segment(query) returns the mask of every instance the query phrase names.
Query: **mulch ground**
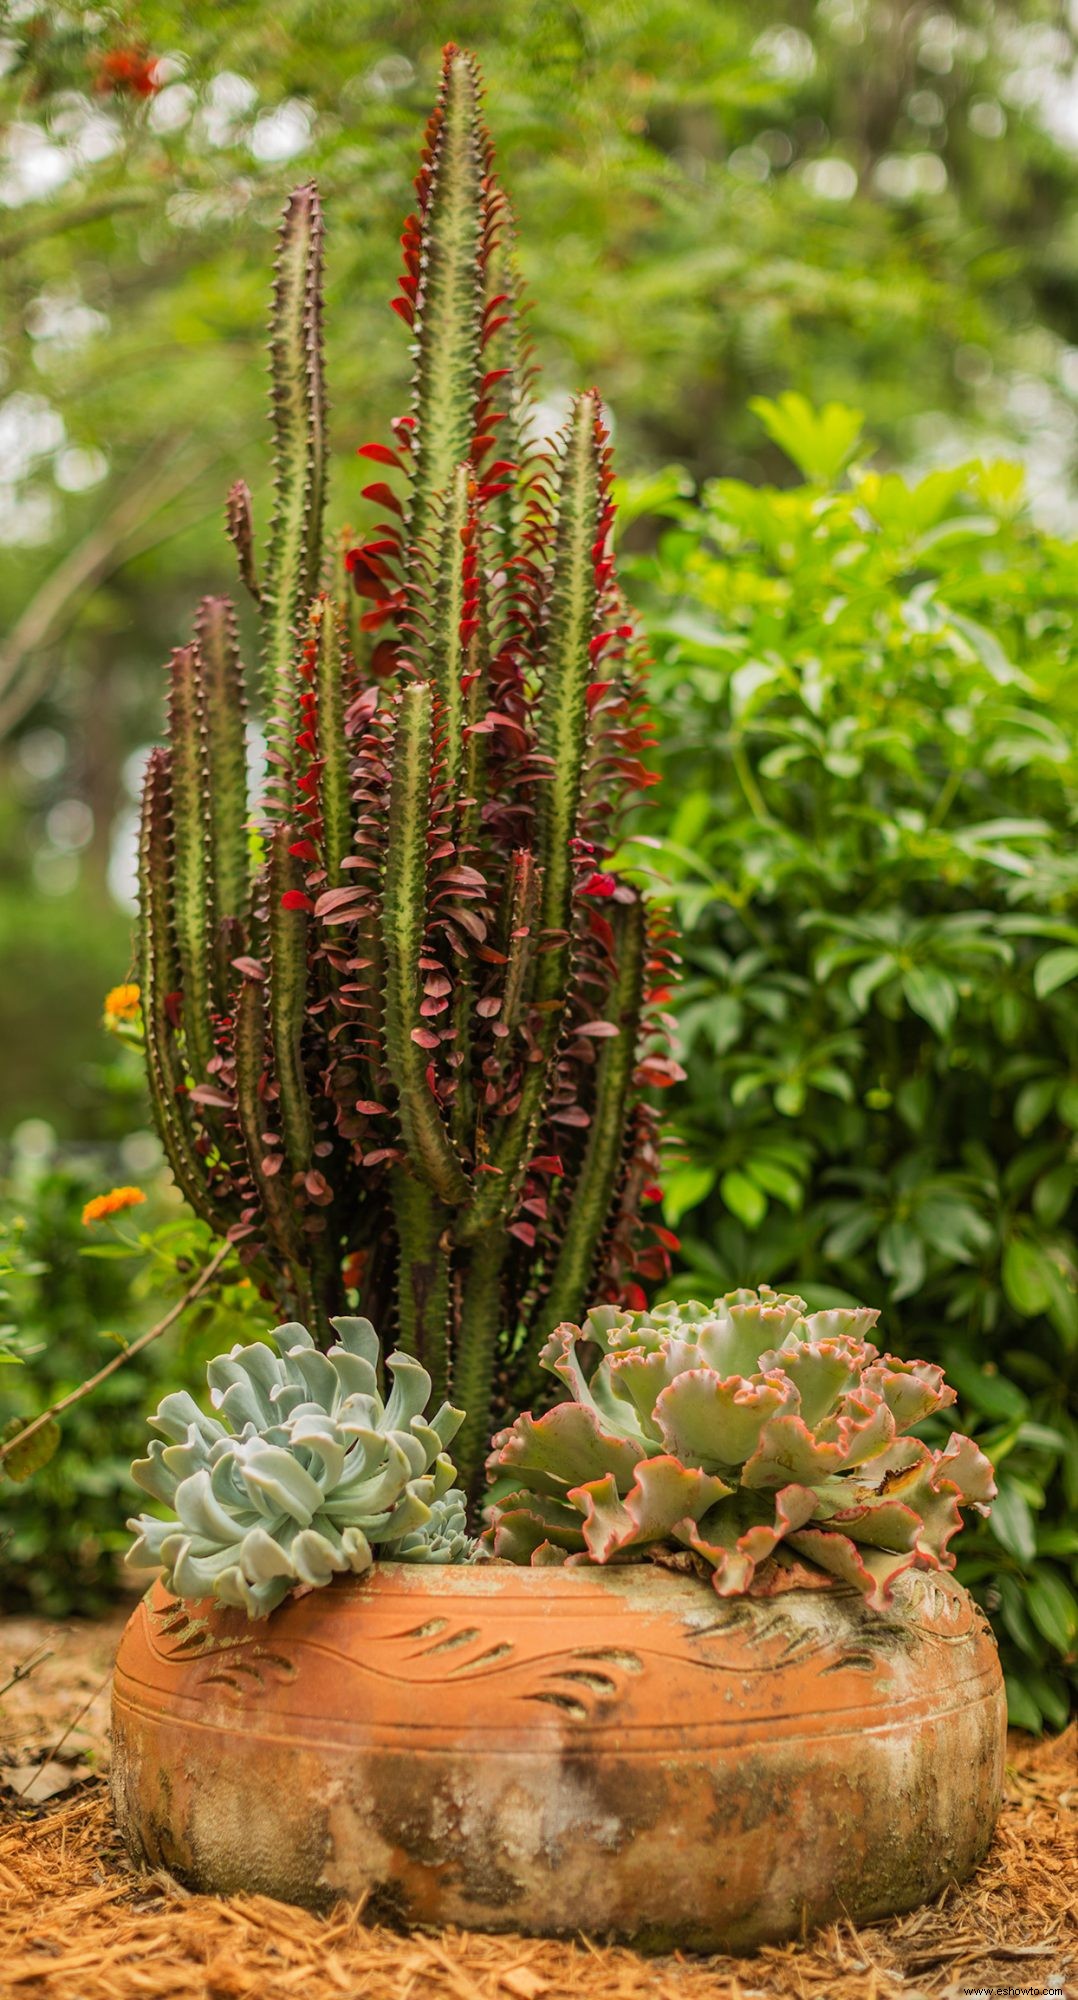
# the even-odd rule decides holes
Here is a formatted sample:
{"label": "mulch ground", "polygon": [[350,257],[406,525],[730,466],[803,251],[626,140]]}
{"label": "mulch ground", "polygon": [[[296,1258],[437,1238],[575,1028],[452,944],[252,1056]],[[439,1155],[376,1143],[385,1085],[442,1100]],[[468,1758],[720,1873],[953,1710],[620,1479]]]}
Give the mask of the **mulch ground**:
{"label": "mulch ground", "polygon": [[451,1932],[400,1934],[364,1923],[361,1910],[344,1904],[324,1920],[261,1897],[192,1897],[163,1875],[140,1874],[126,1859],[113,1830],[105,1785],[108,1670],[119,1624],[51,1626],[28,1620],[7,1620],[0,1632],[0,1688],[19,1664],[38,1663],[0,1696],[0,1995],[5,2000],[188,2000],[442,2000],[972,2000],[973,1994],[1052,1995],[1078,2000],[1078,1725],[1050,1743],[1011,1736],[1005,1804],[990,1856],[972,1881],[908,1916],[860,1929],[837,1923],[804,1942],[764,1950],[756,1958],[644,1958],[626,1949]]}

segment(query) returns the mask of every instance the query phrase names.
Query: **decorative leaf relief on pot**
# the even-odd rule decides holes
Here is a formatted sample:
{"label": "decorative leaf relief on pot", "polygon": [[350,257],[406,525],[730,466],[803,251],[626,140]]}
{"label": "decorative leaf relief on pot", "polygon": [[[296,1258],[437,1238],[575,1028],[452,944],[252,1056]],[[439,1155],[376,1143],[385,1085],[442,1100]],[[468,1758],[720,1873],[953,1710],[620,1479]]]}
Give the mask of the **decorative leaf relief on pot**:
{"label": "decorative leaf relief on pot", "polygon": [[908,1629],[916,1639],[926,1644],[959,1644],[967,1641],[973,1631],[990,1633],[991,1627],[981,1608],[969,1596],[946,1579],[921,1572],[908,1572],[896,1581],[894,1592],[896,1610],[909,1613]]}
{"label": "decorative leaf relief on pot", "polygon": [[162,1604],[155,1601],[155,1592],[151,1589],[144,1598],[142,1607],[145,1618],[150,1649],[158,1660],[179,1663],[252,1645],[255,1638],[249,1632],[221,1633],[214,1631],[211,1616],[198,1614],[186,1600],[169,1595]]}
{"label": "decorative leaf relief on pot", "polygon": [[239,1659],[231,1658],[215,1662],[195,1681],[195,1691],[211,1689],[216,1693],[240,1703],[255,1695],[263,1694],[273,1685],[287,1685],[296,1679],[300,1670],[295,1662],[283,1654],[271,1651],[256,1644]]}
{"label": "decorative leaf relief on pot", "polygon": [[239,1700],[252,1693],[263,1691],[272,1684],[283,1685],[295,1680],[300,1668],[287,1653],[264,1646],[251,1632],[214,1632],[212,1615],[198,1615],[183,1599],[169,1598],[157,1604],[151,1591],[142,1603],[151,1653],[157,1660],[180,1669],[200,1660],[209,1663],[192,1684],[194,1690],[211,1689]]}

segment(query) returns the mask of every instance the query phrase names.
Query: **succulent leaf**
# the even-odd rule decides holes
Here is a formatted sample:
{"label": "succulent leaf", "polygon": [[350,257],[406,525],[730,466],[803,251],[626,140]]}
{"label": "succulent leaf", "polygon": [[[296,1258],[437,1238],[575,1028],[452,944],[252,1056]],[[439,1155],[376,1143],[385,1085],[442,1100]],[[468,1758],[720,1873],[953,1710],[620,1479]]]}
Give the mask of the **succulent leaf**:
{"label": "succulent leaf", "polygon": [[860,1308],[808,1314],[802,1299],[763,1288],[728,1294],[710,1306],[663,1304],[646,1313],[594,1307],[580,1327],[563,1323],[542,1350],[542,1365],[568,1388],[570,1398],[537,1419],[526,1413],[495,1438],[487,1472],[497,1484],[486,1541],[495,1554],[519,1562],[625,1561],[665,1544],[688,1550],[706,1565],[719,1596],[800,1586],[822,1572],[856,1585],[875,1608],[885,1608],[902,1570],[953,1568],[947,1544],[962,1525],[962,1506],[985,1513],[996,1491],[990,1462],[971,1440],[954,1434],[943,1452],[901,1432],[954,1400],[938,1368],[881,1355],[864,1337],[879,1316]]}
{"label": "succulent leaf", "polygon": [[389,1356],[393,1388],[386,1402],[378,1389],[379,1344],[369,1321],[343,1318],[334,1322],[339,1338],[326,1355],[316,1350],[306,1329],[295,1323],[279,1326],[269,1340],[235,1348],[209,1362],[207,1379],[216,1416],[208,1417],[185,1391],[165,1398],[151,1424],[162,1434],[132,1469],[137,1484],[176,1514],[172,1521],[145,1514],[128,1524],[137,1538],[127,1560],[134,1566],[161,1565],[169,1588],[186,1597],[207,1597],[264,1617],[298,1584],[319,1588],[344,1571],[362,1574],[377,1555],[398,1560],[440,1562],[469,1560],[473,1551],[447,1450],[464,1414],[446,1404],[427,1419],[430,1378],[410,1356]]}

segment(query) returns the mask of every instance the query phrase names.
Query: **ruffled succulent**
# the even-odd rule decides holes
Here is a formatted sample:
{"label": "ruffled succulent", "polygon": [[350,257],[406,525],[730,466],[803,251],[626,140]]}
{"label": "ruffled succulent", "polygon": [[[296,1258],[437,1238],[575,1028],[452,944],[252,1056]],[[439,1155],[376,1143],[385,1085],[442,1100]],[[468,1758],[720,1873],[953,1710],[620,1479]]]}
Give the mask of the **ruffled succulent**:
{"label": "ruffled succulent", "polygon": [[446,1452],[464,1417],[446,1403],[429,1419],[430,1376],[414,1358],[394,1353],[385,1364],[393,1384],[385,1402],[378,1387],[379,1341],[369,1320],[337,1317],[338,1344],[323,1355],[301,1324],[282,1324],[268,1341],[234,1349],[210,1362],[206,1373],[215,1415],[208,1417],[186,1391],[166,1395],[151,1423],[163,1435],[131,1469],[139,1486],[175,1511],[175,1521],[144,1515],[128,1524],[138,1537],[127,1559],[134,1566],[161,1565],[168,1587],[189,1600],[211,1596],[257,1617],[267,1614],[297,1585],[324,1586],[339,1572],[364,1573],[374,1557],[442,1563],[470,1558],[463,1495],[454,1488],[455,1470]]}
{"label": "ruffled succulent", "polygon": [[807,1312],[804,1300],[763,1288],[733,1292],[710,1306],[665,1304],[643,1313],[596,1306],[581,1327],[563,1323],[543,1349],[542,1364],[568,1388],[570,1397],[541,1416],[523,1415],[496,1437],[487,1468],[494,1486],[486,1543],[496,1556],[523,1563],[625,1562],[664,1548],[690,1552],[707,1565],[719,1596],[772,1589],[829,1575],[854,1584],[877,1609],[889,1603],[894,1578],[907,1568],[951,1569],[948,1541],[962,1525],[961,1505],[985,1514],[996,1490],[989,1461],[970,1439],[954,1434],[942,1452],[907,1434],[911,1427],[955,1400],[938,1367],[881,1353],[866,1339],[879,1315],[867,1308]]}

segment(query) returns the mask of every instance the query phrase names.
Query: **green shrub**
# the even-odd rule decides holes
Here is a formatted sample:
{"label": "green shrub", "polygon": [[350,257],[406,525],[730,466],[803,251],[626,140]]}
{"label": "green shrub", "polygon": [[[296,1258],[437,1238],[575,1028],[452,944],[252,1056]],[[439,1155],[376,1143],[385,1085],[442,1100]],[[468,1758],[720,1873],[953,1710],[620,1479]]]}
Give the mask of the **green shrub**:
{"label": "green shrub", "polygon": [[630,496],[637,509],[669,517],[655,552],[635,559],[631,588],[650,616],[657,661],[652,692],[661,735],[663,835],[636,856],[670,876],[687,939],[680,1016],[689,1076],[678,1106],[682,1156],[666,1175],[667,1219],[685,1235],[678,1296],[712,1296],[737,1283],[792,1283],[816,1305],[862,1299],[884,1308],[888,1343],[943,1364],[960,1397],[956,1419],[995,1460],[1001,1492],[989,1522],[967,1537],[959,1570],[992,1614],[1003,1648],[1015,1723],[1061,1726],[1078,1684],[1078,912],[1075,634],[1078,623],[1078,551],[1037,531],[1024,512],[1019,468],[970,463],[913,481],[867,469],[856,412],[812,409],[792,395],[756,408],[805,478],[787,491],[716,481],[692,504],[675,473]]}
{"label": "green shrub", "polygon": [[[32,1147],[16,1148],[0,1198],[0,1285],[0,1430],[29,1421],[101,1368],[122,1344],[146,1331],[189,1284],[209,1255],[209,1232],[186,1214],[155,1173],[146,1206],[120,1216],[118,1225],[83,1226],[82,1206],[112,1181],[132,1179],[120,1149],[65,1154],[48,1145],[48,1128],[34,1123]],[[25,1481],[0,1476],[0,1603],[7,1612],[26,1608],[50,1616],[95,1613],[121,1589],[117,1561],[130,1542],[124,1521],[138,1498],[130,1461],[144,1446],[147,1419],[164,1390],[200,1384],[208,1357],[250,1328],[264,1328],[268,1312],[250,1286],[238,1287],[233,1280],[193,1306],[178,1325],[62,1417],[57,1448]]]}

